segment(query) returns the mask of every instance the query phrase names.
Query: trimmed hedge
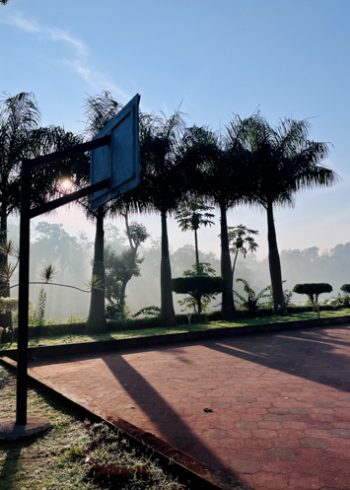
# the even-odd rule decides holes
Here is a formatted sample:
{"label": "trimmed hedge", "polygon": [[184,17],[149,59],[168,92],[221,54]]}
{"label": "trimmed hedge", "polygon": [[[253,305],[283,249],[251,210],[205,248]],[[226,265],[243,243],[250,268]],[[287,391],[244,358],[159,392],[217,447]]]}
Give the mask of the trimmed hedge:
{"label": "trimmed hedge", "polygon": [[333,289],[331,285],[327,283],[305,283],[301,284],[298,284],[294,286],[293,291],[299,294],[304,294],[310,296],[316,295],[317,296],[320,294],[324,293],[328,293],[332,292]]}
{"label": "trimmed hedge", "polygon": [[340,290],[347,294],[350,294],[350,284],[343,284],[340,288]]}
{"label": "trimmed hedge", "polygon": [[172,289],[175,293],[182,294],[189,294],[194,293],[198,295],[213,294],[222,292],[223,282],[222,278],[217,276],[191,276],[187,277],[181,277],[172,279]]}

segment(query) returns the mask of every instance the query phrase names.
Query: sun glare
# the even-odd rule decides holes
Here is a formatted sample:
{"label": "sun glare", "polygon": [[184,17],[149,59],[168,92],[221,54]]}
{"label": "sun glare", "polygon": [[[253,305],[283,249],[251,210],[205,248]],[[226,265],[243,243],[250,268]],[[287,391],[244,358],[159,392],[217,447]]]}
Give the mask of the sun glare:
{"label": "sun glare", "polygon": [[61,192],[66,193],[67,193],[73,190],[74,184],[70,178],[64,178],[60,180],[59,185]]}

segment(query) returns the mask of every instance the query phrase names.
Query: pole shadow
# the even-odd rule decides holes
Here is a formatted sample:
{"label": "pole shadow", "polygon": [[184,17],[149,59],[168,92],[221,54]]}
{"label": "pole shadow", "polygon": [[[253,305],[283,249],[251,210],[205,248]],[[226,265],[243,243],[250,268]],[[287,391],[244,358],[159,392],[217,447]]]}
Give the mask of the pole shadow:
{"label": "pole shadow", "polygon": [[0,451],[5,453],[5,458],[2,464],[0,462],[0,488],[3,490],[11,490],[16,488],[18,482],[14,480],[17,470],[20,456],[23,445],[19,445],[17,442],[15,446],[12,442],[8,443],[4,443],[2,448]]}

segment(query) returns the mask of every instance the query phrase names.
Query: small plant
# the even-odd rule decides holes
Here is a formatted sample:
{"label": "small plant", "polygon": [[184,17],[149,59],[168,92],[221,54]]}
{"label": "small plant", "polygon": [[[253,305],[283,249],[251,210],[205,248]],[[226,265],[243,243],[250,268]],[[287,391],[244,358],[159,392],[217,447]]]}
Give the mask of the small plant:
{"label": "small plant", "polygon": [[331,285],[327,283],[304,283],[302,284],[298,284],[294,286],[293,291],[299,294],[305,294],[308,298],[317,313],[318,319],[320,316],[319,305],[318,300],[320,294],[332,292],[333,289]]}
{"label": "small plant", "polygon": [[126,303],[122,305],[118,303],[114,303],[106,306],[106,318],[110,320],[126,320],[129,318],[130,314],[130,309]]}
{"label": "small plant", "polygon": [[[343,284],[340,289],[344,294],[344,295],[347,299],[348,303],[349,302],[350,294],[350,284]],[[349,306],[349,305],[350,304],[346,305]]]}
{"label": "small plant", "polygon": [[[6,313],[10,312],[17,311],[18,307],[18,299],[16,298],[4,297],[0,297],[0,313]],[[13,325],[6,327],[0,326],[0,348],[4,348],[4,344],[2,344],[2,336],[6,336],[7,339],[10,338],[9,343],[12,344],[14,336]]]}
{"label": "small plant", "polygon": [[[283,289],[284,303],[285,307],[287,308],[292,305],[291,300],[293,295],[293,291],[289,289]],[[269,295],[269,299],[268,300],[265,304],[266,308],[271,309],[273,309],[273,304],[272,287],[268,286]],[[286,282],[285,280],[281,282],[284,284]]]}
{"label": "small plant", "polygon": [[151,305],[153,306],[149,306],[142,308],[135,313],[132,317],[133,318],[138,318],[140,317],[145,318],[151,318],[158,317],[160,314],[160,308],[157,306]]}
{"label": "small plant", "polygon": [[338,293],[336,297],[325,300],[325,304],[329,304],[336,307],[340,307],[349,308],[350,306],[350,284],[343,284],[340,288],[341,292],[343,293]]}
{"label": "small plant", "polygon": [[41,325],[40,326],[44,325],[45,321],[45,313],[46,307],[47,295],[44,289],[42,288],[41,287],[39,294],[38,305],[36,315],[36,319],[37,325]]}
{"label": "small plant", "polygon": [[271,286],[267,286],[258,293],[251,287],[247,281],[241,278],[237,278],[236,282],[241,282],[243,285],[243,289],[246,296],[242,295],[236,291],[234,291],[236,297],[238,297],[241,303],[241,307],[242,307],[250,312],[255,313],[258,309],[258,303],[262,300],[271,297]]}

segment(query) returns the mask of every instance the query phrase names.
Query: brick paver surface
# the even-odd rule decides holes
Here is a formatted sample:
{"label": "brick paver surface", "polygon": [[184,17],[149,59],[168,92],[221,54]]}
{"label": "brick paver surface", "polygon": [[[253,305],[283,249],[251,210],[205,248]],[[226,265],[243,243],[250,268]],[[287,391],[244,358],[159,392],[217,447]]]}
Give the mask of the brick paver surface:
{"label": "brick paver surface", "polygon": [[350,327],[343,327],[287,332],[275,334],[222,339],[191,344],[154,348],[139,352],[116,353],[50,362],[41,361],[32,364],[31,370],[66,395],[104,417],[119,417],[159,437],[216,469],[223,469],[237,475],[241,480],[257,489],[330,490],[350,489]]}

